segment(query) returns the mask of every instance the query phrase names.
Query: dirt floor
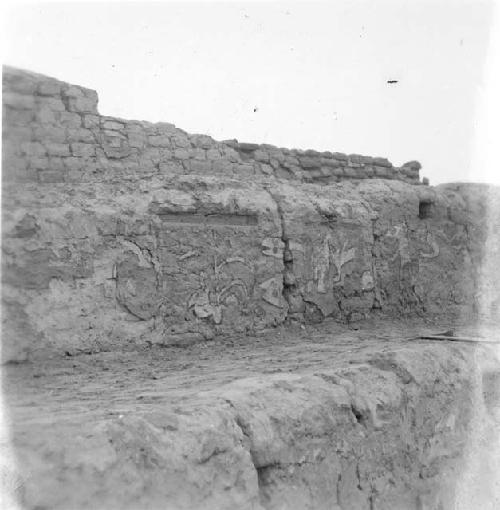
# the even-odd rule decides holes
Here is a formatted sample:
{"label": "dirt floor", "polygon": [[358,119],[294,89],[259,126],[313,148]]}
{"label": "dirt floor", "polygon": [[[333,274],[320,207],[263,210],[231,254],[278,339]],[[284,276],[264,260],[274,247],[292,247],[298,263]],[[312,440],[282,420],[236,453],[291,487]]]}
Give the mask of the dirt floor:
{"label": "dirt floor", "polygon": [[[7,364],[4,368],[3,388],[13,422],[21,422],[25,425],[32,420],[38,421],[44,415],[53,419],[67,415],[95,413],[109,415],[136,410],[149,404],[164,401],[173,404],[186,400],[203,390],[210,390],[239,379],[260,375],[284,372],[293,373],[309,373],[321,368],[333,368],[342,366],[351,361],[360,362],[374,354],[395,346],[405,344],[421,334],[434,334],[453,329],[456,335],[477,335],[477,328],[463,324],[459,327],[451,321],[425,321],[416,319],[404,321],[368,321],[348,327],[332,322],[327,322],[317,325],[281,327],[264,332],[258,336],[234,336],[184,347],[146,347],[126,352],[99,352],[62,357],[34,363]],[[429,343],[426,339],[417,343]]]}
{"label": "dirt floor", "polygon": [[[52,443],[60,430],[65,444],[72,435],[78,436],[93,424],[130,416],[139,416],[154,409],[169,409],[181,416],[184,408],[211,401],[198,395],[223,393],[228,384],[241,380],[262,380],[281,374],[312,376],[328,371],[357,366],[383,353],[391,353],[400,349],[421,350],[422,345],[435,345],[437,341],[415,340],[419,335],[438,334],[453,328],[456,336],[484,336],[485,332],[470,324],[459,325],[445,320],[426,321],[415,320],[373,320],[349,326],[328,322],[312,326],[291,325],[267,331],[257,336],[244,336],[225,338],[185,347],[144,347],[124,352],[97,352],[28,363],[8,364],[3,367],[3,394],[12,433],[18,446],[33,448],[43,451],[54,446],[45,444],[49,439]],[[462,352],[473,354],[477,345],[460,343]],[[485,400],[497,398],[492,393],[498,385],[494,381]],[[240,508],[262,508],[242,502]],[[196,419],[203,422],[203,414],[201,410]],[[490,332],[485,336],[491,340],[495,334]],[[63,465],[69,461],[65,458],[59,462]],[[448,345],[459,342],[443,341]],[[271,503],[264,508],[274,508]],[[492,345],[485,345],[486,352]],[[36,494],[30,498],[36,502]]]}

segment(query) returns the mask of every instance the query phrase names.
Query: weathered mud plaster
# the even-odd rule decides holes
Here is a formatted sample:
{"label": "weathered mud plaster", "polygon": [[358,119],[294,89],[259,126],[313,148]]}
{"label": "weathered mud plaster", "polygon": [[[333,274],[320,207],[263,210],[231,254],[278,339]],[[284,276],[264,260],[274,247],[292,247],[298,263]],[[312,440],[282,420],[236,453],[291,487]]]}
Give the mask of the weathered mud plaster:
{"label": "weathered mud plaster", "polygon": [[[481,209],[486,190],[480,187],[447,186],[434,188],[418,185],[418,164],[413,162],[398,170],[382,159],[225,142],[217,142],[205,135],[190,135],[172,125],[130,121],[98,115],[96,92],[32,73],[4,67],[3,144],[3,240],[4,360],[112,348],[141,343],[184,344],[212,338],[219,333],[251,332],[282,323],[289,317],[312,323],[328,317],[351,322],[373,314],[438,313],[445,310],[459,314],[473,312],[477,299],[477,274],[486,231]],[[325,178],[324,165],[343,175],[340,179]],[[309,170],[321,171],[322,178],[303,177]]]}
{"label": "weathered mud plaster", "polygon": [[[498,376],[500,366],[492,364],[491,353],[477,351],[476,346],[403,343],[379,344],[372,340],[357,345],[357,355],[334,348],[336,342],[316,343],[311,339],[287,346],[273,362],[272,351],[284,343],[268,338],[264,347],[253,348],[254,362],[242,352],[231,362],[227,347],[213,354],[210,374],[204,374],[201,366],[188,373],[178,366],[186,349],[157,349],[136,365],[108,357],[92,355],[75,364],[75,357],[41,371],[30,364],[8,366],[7,393],[13,424],[12,439],[17,458],[15,472],[23,488],[19,498],[25,508],[72,508],[209,510],[256,509],[418,510],[423,508],[451,510],[454,506],[467,442],[478,389],[474,385],[480,375],[473,359],[486,358]],[[238,372],[250,362],[257,371],[272,367],[275,373],[241,377],[231,373],[227,363]],[[289,373],[286,362],[302,357],[302,365]],[[319,362],[306,357],[314,351],[321,353]],[[184,359],[194,360],[201,354],[194,351]],[[147,376],[153,366],[155,378]],[[356,344],[351,334],[350,348]]]}

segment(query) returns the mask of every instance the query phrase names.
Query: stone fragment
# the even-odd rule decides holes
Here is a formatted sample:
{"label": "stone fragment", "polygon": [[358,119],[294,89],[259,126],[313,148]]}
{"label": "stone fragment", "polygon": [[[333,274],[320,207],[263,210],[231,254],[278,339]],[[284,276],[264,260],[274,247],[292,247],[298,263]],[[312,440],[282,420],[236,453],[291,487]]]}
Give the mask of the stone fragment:
{"label": "stone fragment", "polygon": [[270,175],[270,176],[274,174],[273,168],[269,165],[265,164],[261,164],[260,167],[262,173],[266,175]]}
{"label": "stone fragment", "polygon": [[34,157],[45,156],[47,152],[45,147],[39,142],[25,142],[21,144],[21,150],[23,154],[29,157]]}
{"label": "stone fragment", "polygon": [[210,137],[206,135],[192,135],[190,138],[192,144],[196,147],[203,149],[211,149],[214,145],[215,144],[214,140]]}
{"label": "stone fragment", "polygon": [[370,178],[374,176],[375,174],[374,168],[371,166],[366,166],[363,168],[364,174],[367,178]]}
{"label": "stone fragment", "polygon": [[310,150],[305,150],[304,153],[306,156],[314,158],[322,157],[324,155],[320,152],[315,150],[308,149]]}
{"label": "stone fragment", "polygon": [[214,148],[213,148],[206,151],[206,158],[209,160],[217,160],[222,158],[222,157],[218,149]]}
{"label": "stone fragment", "polygon": [[105,129],[112,130],[121,131],[124,129],[125,125],[121,122],[114,120],[107,119],[102,122],[102,127]]}
{"label": "stone fragment", "polygon": [[91,144],[81,143],[72,143],[70,145],[73,156],[82,157],[91,157],[95,156],[95,145]]}
{"label": "stone fragment", "polygon": [[[223,140],[222,143],[234,149],[237,149],[238,147],[238,140],[236,139],[232,139],[228,140]],[[208,148],[207,146],[206,148]]]}
{"label": "stone fragment", "polygon": [[375,176],[379,177],[380,178],[388,178],[389,176],[389,172],[387,167],[383,166],[374,166],[373,169],[374,167]]}
{"label": "stone fragment", "polygon": [[48,108],[47,107],[43,107],[39,109],[38,108],[35,114],[35,118],[38,123],[44,125],[55,125],[56,123],[56,116],[54,112]]}
{"label": "stone fragment", "polygon": [[89,97],[82,97],[70,98],[68,101],[68,110],[72,112],[89,113],[97,113],[97,95]]}
{"label": "stone fragment", "polygon": [[61,93],[61,83],[55,80],[48,80],[40,83],[37,88],[37,93],[42,96],[59,96]]}
{"label": "stone fragment", "polygon": [[[8,140],[12,142],[12,145],[16,145],[21,142],[38,141],[35,133],[36,129],[32,129],[31,127],[27,126],[13,126],[6,130],[3,131],[3,141]],[[3,146],[6,147],[6,145]]]}
{"label": "stone fragment", "polygon": [[82,169],[84,165],[84,160],[83,160],[79,157],[66,157],[68,158],[64,158],[64,162],[65,168],[66,168],[70,171],[77,171]]}
{"label": "stone fragment", "polygon": [[38,108],[46,107],[52,111],[57,112],[62,112],[66,111],[66,106],[60,98],[48,97],[38,97],[36,101]]}
{"label": "stone fragment", "polygon": [[61,183],[65,182],[65,172],[60,170],[40,170],[38,174],[39,180],[42,183]]}
{"label": "stone fragment", "polygon": [[49,159],[46,157],[40,157],[36,156],[38,157],[31,157],[28,164],[30,169],[36,170],[41,169],[41,170],[48,169],[49,167]]}
{"label": "stone fragment", "polygon": [[67,138],[69,142],[95,143],[95,138],[93,133],[90,129],[80,128],[74,128],[76,129],[68,128],[68,134]]}
{"label": "stone fragment", "polygon": [[4,105],[3,110],[3,121],[4,125],[15,126],[20,126],[24,127],[28,126],[39,112],[35,113],[32,109],[26,110],[18,110]]}
{"label": "stone fragment", "polygon": [[158,147],[171,148],[172,146],[170,139],[170,137],[166,135],[150,135],[147,140],[150,145],[154,147]]}
{"label": "stone fragment", "polygon": [[242,142],[238,143],[237,149],[243,152],[252,152],[258,149],[259,147],[259,145],[254,143],[247,143]]}
{"label": "stone fragment", "polygon": [[254,157],[256,161],[267,163],[268,163],[270,158],[268,153],[262,150],[258,149],[259,150],[255,150],[253,156]]}
{"label": "stone fragment", "polygon": [[322,166],[326,166],[334,168],[341,166],[341,162],[337,160],[332,158],[328,158],[322,157],[320,161]]}
{"label": "stone fragment", "polygon": [[392,164],[388,159],[379,157],[374,157],[373,160],[374,165],[381,167],[388,167],[388,168],[392,167]]}
{"label": "stone fragment", "polygon": [[171,136],[175,135],[179,135],[180,132],[187,136],[187,134],[181,130],[176,128],[174,124],[165,122],[159,122],[154,124],[148,123],[142,123],[147,129],[151,129],[158,134],[163,135],[167,135]]}
{"label": "stone fragment", "polygon": [[361,155],[355,154],[350,154],[348,157],[348,160],[350,163],[361,164],[359,165],[363,164],[362,157]]}
{"label": "stone fragment", "polygon": [[245,176],[254,175],[255,171],[254,166],[250,164],[241,163],[239,164],[235,164],[233,168],[234,172],[238,174],[239,175]]}
{"label": "stone fragment", "polygon": [[47,142],[45,145],[47,153],[50,156],[60,156],[58,157],[70,156],[69,146],[68,144],[51,142]]}
{"label": "stone fragment", "polygon": [[191,159],[201,160],[199,161],[205,160],[207,155],[205,150],[200,148],[192,148],[188,150],[190,160]]}
{"label": "stone fragment", "polygon": [[359,156],[359,161],[364,164],[366,165],[370,165],[373,164],[373,160],[374,158],[370,156]]}
{"label": "stone fragment", "polygon": [[34,138],[38,141],[64,143],[67,140],[66,129],[54,126],[37,126],[34,130]]}
{"label": "stone fragment", "polygon": [[82,120],[81,116],[76,113],[69,111],[71,112],[60,112],[58,115],[58,120],[63,126],[72,127],[82,127]]}
{"label": "stone fragment", "polygon": [[190,158],[189,153],[186,149],[178,148],[179,149],[175,149],[173,155],[175,159],[182,160],[186,160]]}
{"label": "stone fragment", "polygon": [[321,166],[321,160],[319,157],[315,158],[309,157],[301,157],[300,160],[300,165],[305,169],[309,169],[320,168]]}
{"label": "stone fragment", "polygon": [[320,168],[311,168],[313,169],[308,169],[308,174],[312,179],[316,179],[321,178],[324,176]]}
{"label": "stone fragment", "polygon": [[176,135],[172,137],[172,142],[173,146],[178,148],[187,149],[191,147],[191,143],[188,137],[184,135],[184,136],[180,135]]}
{"label": "stone fragment", "polygon": [[346,162],[348,161],[348,157],[346,154],[337,152],[333,152],[332,154],[333,158],[337,160]]}
{"label": "stone fragment", "polygon": [[274,168],[272,169],[278,170],[276,169],[280,168],[280,164],[279,161],[273,158],[270,159],[270,165]]}
{"label": "stone fragment", "polygon": [[22,71],[4,66],[4,70],[2,78],[3,82],[3,92],[14,92],[25,95],[32,95],[35,93],[37,86],[37,80],[30,76],[29,76]]}
{"label": "stone fragment", "polygon": [[233,164],[231,162],[225,161],[221,159],[222,160],[217,160],[212,162],[212,171],[220,173],[231,173],[233,168]]}
{"label": "stone fragment", "polygon": [[86,128],[98,128],[100,125],[100,120],[99,116],[90,114],[86,114],[84,115],[83,116],[83,126]]}
{"label": "stone fragment", "polygon": [[141,133],[128,133],[128,142],[130,147],[135,148],[141,149],[145,147],[146,141],[145,135]]}
{"label": "stone fragment", "polygon": [[35,104],[34,97],[29,95],[22,95],[17,93],[11,92],[4,92],[2,95],[3,104],[12,108],[19,109],[24,109],[29,110],[34,108]]}
{"label": "stone fragment", "polygon": [[[4,153],[2,156],[4,163],[2,166],[2,178],[4,182],[27,182],[31,180],[36,180],[36,174],[27,167],[29,167],[28,163],[25,159],[15,158],[16,159],[9,158],[7,159],[4,149]],[[9,161],[9,164],[5,164],[6,161]]]}
{"label": "stone fragment", "polygon": [[82,87],[77,86],[73,85],[65,85],[63,88],[62,94],[66,97],[76,98],[79,97],[84,97],[85,93]]}

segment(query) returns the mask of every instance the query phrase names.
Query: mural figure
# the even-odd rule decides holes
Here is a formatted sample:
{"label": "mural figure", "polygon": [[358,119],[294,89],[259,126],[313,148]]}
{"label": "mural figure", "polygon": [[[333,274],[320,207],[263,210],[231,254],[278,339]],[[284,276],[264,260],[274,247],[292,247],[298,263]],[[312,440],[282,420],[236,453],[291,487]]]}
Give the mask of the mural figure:
{"label": "mural figure", "polygon": [[450,234],[445,230],[439,232],[445,238],[447,247],[448,245],[456,249],[462,249],[466,244],[468,239],[466,230],[463,225],[456,225]]}
{"label": "mural figure", "polygon": [[282,278],[274,277],[263,282],[259,286],[263,291],[262,299],[272,305],[278,307],[283,307],[282,291],[283,289],[283,282]]}
{"label": "mural figure", "polygon": [[347,239],[343,243],[341,248],[337,248],[333,251],[332,256],[333,263],[337,271],[337,275],[333,282],[335,284],[339,283],[343,285],[344,281],[344,276],[342,272],[342,267],[349,262],[355,258],[355,247],[347,248],[348,244]]}
{"label": "mural figure", "polygon": [[[217,256],[214,254],[213,271],[210,275],[204,272],[200,273],[201,283],[201,288],[192,294],[188,301],[188,308],[194,311],[195,315],[199,318],[211,318],[215,324],[221,324],[224,309],[233,306],[238,306],[244,303],[248,298],[248,289],[247,284],[243,278],[243,273],[251,275],[251,269],[242,257],[232,257],[219,262]],[[239,264],[240,268],[235,272],[242,273],[242,278],[235,277],[222,270],[227,266],[233,264]],[[241,269],[241,264],[245,269]]]}
{"label": "mural figure", "polygon": [[319,250],[315,253],[313,271],[313,276],[317,283],[317,291],[320,293],[327,293],[327,279],[329,274],[330,264],[330,244],[332,240],[329,234],[324,238]]}
{"label": "mural figure", "polygon": [[284,244],[282,240],[278,238],[265,238],[262,242],[262,251],[263,255],[269,256],[275,258],[279,260],[283,260],[283,254]]}
{"label": "mural figure", "polygon": [[429,252],[431,253],[422,251],[420,253],[422,257],[431,259],[436,257],[439,255],[440,251],[439,246],[434,236],[431,232],[427,232],[426,239],[426,241],[428,245],[431,249],[433,251]]}
{"label": "mural figure", "polygon": [[332,281],[333,285],[343,284],[344,280],[344,276],[342,270],[343,266],[355,258],[355,247],[348,248],[348,240],[344,240],[339,248],[336,246],[332,237],[329,233],[324,239],[319,249],[315,254],[313,266],[313,272],[314,278],[317,282],[317,291],[320,293],[326,293],[328,289],[328,282],[331,265],[335,268],[336,273]]}
{"label": "mural figure", "polygon": [[414,273],[415,272],[414,263],[412,260],[408,235],[408,228],[404,223],[399,225],[395,225],[388,231],[388,236],[396,239],[398,244],[396,253],[389,261],[395,261],[399,258],[399,275],[398,279],[401,289],[405,280],[409,281],[410,286],[413,286],[415,282]]}

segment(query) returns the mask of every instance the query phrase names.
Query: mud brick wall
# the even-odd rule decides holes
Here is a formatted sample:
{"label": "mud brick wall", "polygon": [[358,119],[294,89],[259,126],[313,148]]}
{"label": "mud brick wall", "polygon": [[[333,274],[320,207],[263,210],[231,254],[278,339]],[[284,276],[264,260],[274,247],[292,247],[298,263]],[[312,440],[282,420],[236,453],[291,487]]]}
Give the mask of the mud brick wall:
{"label": "mud brick wall", "polygon": [[4,359],[106,349],[121,349],[146,343],[183,344],[209,339],[219,334],[243,334],[278,325],[289,319],[312,322],[329,318],[351,322],[377,314],[469,313],[477,307],[480,269],[487,230],[484,187],[442,186],[437,188],[417,185],[419,164],[413,161],[397,170],[384,159],[283,149],[234,142],[217,142],[205,135],[191,135],[169,124],[122,120],[98,115],[96,92],[25,71],[3,68],[3,170],[2,277]]}
{"label": "mud brick wall", "polygon": [[267,175],[273,175],[279,178],[290,179],[297,179],[304,182],[333,183],[348,180],[370,179],[377,178],[398,180],[412,184],[419,184],[419,172],[422,166],[416,161],[410,161],[399,168],[393,166],[391,162],[385,158],[358,155],[354,154],[348,155],[337,152],[320,152],[313,150],[304,150],[279,148],[265,144],[240,143],[235,140],[224,142],[236,150],[244,161],[260,162],[260,171]]}
{"label": "mud brick wall", "polygon": [[96,92],[46,77],[6,67],[4,71],[3,88],[4,123],[8,126],[5,134],[7,142],[5,181],[78,182],[108,179],[116,177],[135,178],[157,174],[170,175],[190,173],[201,174],[224,174],[232,176],[258,175],[312,182],[326,183],[373,178],[394,179],[418,185],[420,164],[414,160],[399,168],[395,167],[385,158],[308,150],[282,149],[269,145],[239,143],[234,140],[218,142],[205,135],[191,135],[171,124],[131,121],[98,115],[97,107],[98,98]]}

